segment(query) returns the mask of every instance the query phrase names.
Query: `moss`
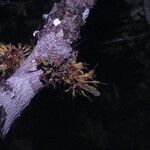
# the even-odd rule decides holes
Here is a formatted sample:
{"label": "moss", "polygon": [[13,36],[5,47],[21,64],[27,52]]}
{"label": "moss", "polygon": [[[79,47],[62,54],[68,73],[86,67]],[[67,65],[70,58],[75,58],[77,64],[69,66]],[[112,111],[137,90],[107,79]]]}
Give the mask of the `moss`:
{"label": "moss", "polygon": [[48,85],[52,85],[54,87],[58,87],[56,86],[63,85],[65,88],[65,90],[63,91],[71,93],[73,97],[77,94],[90,98],[89,95],[99,96],[100,94],[100,93],[97,89],[100,82],[96,80],[94,80],[94,70],[88,71],[87,67],[83,63],[79,62],[76,61],[76,58],[70,58],[64,62],[62,64],[58,65],[52,62],[50,58],[45,58],[47,59],[41,58],[36,59],[38,68],[43,70],[43,73],[40,77],[41,82],[44,84]]}
{"label": "moss", "polygon": [[0,79],[6,79],[16,71],[16,69],[18,69],[21,64],[30,53],[32,51],[32,47],[28,45],[24,45],[24,46],[21,44],[19,44],[16,46],[12,44],[4,44],[0,43]]}

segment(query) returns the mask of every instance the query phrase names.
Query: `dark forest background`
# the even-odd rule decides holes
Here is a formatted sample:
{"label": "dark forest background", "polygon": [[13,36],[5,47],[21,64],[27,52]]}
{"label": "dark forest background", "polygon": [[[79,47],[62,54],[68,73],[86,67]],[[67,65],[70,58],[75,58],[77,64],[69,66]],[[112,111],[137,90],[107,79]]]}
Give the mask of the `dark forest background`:
{"label": "dark forest background", "polygon": [[[59,150],[68,149],[75,150],[79,149],[94,150],[150,150],[150,72],[150,27],[144,11],[145,7],[142,0],[99,0],[91,12],[86,25],[82,28],[81,35],[81,39],[74,43],[73,47],[79,51],[79,60],[87,63],[90,69],[96,66],[97,77],[102,83],[100,86],[101,96],[98,98],[92,98],[92,103],[84,97],[76,96],[73,100],[71,95],[62,94],[62,90],[45,88],[33,99],[31,103],[21,115],[21,116],[14,124],[8,135],[0,145],[0,150]],[[40,30],[44,22],[42,15],[49,12],[53,4],[53,1],[47,0],[0,0],[0,42],[17,44],[18,43],[27,43],[34,46],[37,42],[32,35],[35,30]]]}

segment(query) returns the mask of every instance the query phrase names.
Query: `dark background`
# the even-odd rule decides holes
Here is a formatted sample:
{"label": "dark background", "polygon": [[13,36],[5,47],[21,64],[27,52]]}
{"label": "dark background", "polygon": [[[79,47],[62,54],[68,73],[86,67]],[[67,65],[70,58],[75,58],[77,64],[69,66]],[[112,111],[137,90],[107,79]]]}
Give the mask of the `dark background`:
{"label": "dark background", "polygon": [[[92,98],[92,103],[84,97],[76,96],[73,100],[71,95],[62,94],[61,89],[44,89],[38,94],[34,98],[31,103],[21,115],[21,116],[13,125],[8,135],[1,144],[0,150],[59,150],[68,149],[75,150],[79,149],[94,150],[149,150],[150,148],[150,87],[150,33],[150,28],[145,18],[143,2],[139,0],[98,0],[96,5],[91,12],[86,25],[82,28],[81,39],[72,46],[79,51],[79,60],[87,63],[90,69],[96,66],[96,71],[97,77],[102,83],[100,86],[101,96],[98,98]],[[4,0],[0,2],[0,41],[6,43],[27,43],[34,46],[36,42],[32,35],[34,31],[41,28],[44,23],[42,16],[44,13],[49,12],[53,2],[49,0],[15,0],[8,1]]]}

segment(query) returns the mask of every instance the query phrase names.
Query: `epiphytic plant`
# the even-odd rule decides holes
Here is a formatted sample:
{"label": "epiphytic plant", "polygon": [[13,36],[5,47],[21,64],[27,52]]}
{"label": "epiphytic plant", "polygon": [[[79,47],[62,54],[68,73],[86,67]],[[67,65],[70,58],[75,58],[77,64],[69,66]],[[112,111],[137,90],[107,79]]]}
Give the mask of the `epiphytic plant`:
{"label": "epiphytic plant", "polygon": [[2,78],[6,79],[7,78],[18,69],[20,65],[24,60],[31,52],[32,51],[32,47],[28,45],[24,45],[24,46],[20,43],[16,46],[12,44],[4,44],[0,43],[0,79]]}
{"label": "epiphytic plant", "polygon": [[71,95],[75,98],[76,94],[82,95],[88,98],[89,98],[89,94],[96,96],[99,96],[100,94],[101,93],[97,90],[97,86],[101,83],[99,81],[95,80],[94,79],[94,70],[88,71],[86,66],[81,63],[82,62],[77,62],[75,58],[70,58],[65,62],[58,66],[52,63],[51,64],[50,58],[42,59],[38,58],[37,61],[37,63],[38,69],[42,69],[43,70],[43,74],[40,77],[41,82],[45,83],[43,84],[53,85],[55,88],[58,84],[63,84],[65,88],[66,86],[65,92],[69,92],[73,94]]}

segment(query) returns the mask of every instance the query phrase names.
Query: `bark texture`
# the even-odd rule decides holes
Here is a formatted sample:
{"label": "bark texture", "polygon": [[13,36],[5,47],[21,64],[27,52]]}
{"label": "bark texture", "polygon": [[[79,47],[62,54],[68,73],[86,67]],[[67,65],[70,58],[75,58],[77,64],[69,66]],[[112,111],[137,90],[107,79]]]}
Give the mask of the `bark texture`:
{"label": "bark texture", "polygon": [[39,75],[43,72],[40,70],[36,71],[36,66],[35,59],[38,57],[43,57],[50,56],[52,61],[55,63],[60,63],[72,56],[74,53],[73,49],[71,48],[71,44],[79,38],[80,32],[80,28],[85,22],[86,18],[89,14],[89,10],[94,6],[95,0],[62,0],[59,2],[55,3],[50,13],[43,15],[46,23],[41,31],[34,32],[34,36],[36,36],[38,40],[37,44],[34,49],[31,55],[30,55],[16,72],[15,74],[10,77],[7,81],[0,84],[0,131],[3,138],[8,132],[11,126],[11,125],[24,109],[24,108],[28,106],[31,100],[39,91],[43,86],[39,79]]}

